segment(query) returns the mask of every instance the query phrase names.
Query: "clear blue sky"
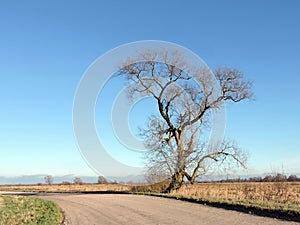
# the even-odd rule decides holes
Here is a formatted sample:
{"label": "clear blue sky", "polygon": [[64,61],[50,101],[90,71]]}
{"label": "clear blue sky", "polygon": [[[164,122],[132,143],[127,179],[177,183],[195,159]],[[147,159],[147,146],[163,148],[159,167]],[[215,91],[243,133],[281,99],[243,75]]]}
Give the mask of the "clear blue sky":
{"label": "clear blue sky", "polygon": [[[65,175],[63,174],[96,175],[85,163],[77,149],[72,129],[72,104],[77,85],[85,70],[95,59],[109,50],[119,45],[134,41],[152,39],[170,41],[189,48],[197,54],[212,68],[223,66],[236,67],[243,71],[247,77],[255,82],[254,89],[256,101],[227,106],[227,126],[226,135],[250,152],[248,173],[281,172],[300,174],[300,105],[299,101],[300,91],[300,1],[295,1],[180,1],[176,0],[172,1],[115,1],[12,1],[0,1],[0,176],[8,176],[40,174]],[[115,142],[110,145],[118,148]]]}

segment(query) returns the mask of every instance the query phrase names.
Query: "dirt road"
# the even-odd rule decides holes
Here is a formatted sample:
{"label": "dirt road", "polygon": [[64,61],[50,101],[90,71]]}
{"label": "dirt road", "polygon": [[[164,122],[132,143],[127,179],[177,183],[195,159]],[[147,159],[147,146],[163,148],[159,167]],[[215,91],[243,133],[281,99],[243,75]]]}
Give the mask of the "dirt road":
{"label": "dirt road", "polygon": [[154,225],[179,225],[188,224],[193,225],[197,224],[206,225],[249,225],[267,225],[300,224],[295,222],[282,221],[276,219],[260,217],[248,214],[191,203],[169,199],[160,198],[156,197],[118,194],[60,194],[56,195],[41,196],[42,198],[54,201],[59,204],[65,213],[66,219],[66,224],[71,225],[123,225],[133,225],[137,224],[142,225],[149,224]]}

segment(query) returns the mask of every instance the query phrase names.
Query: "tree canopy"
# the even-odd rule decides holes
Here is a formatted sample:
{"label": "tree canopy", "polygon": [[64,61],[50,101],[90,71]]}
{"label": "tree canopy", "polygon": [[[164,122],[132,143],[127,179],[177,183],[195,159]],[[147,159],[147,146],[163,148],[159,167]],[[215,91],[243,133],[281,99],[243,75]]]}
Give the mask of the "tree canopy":
{"label": "tree canopy", "polygon": [[180,188],[185,178],[193,184],[197,177],[205,174],[210,166],[214,163],[221,165],[227,162],[229,166],[234,162],[241,166],[245,166],[246,158],[244,152],[232,142],[225,141],[212,145],[208,145],[203,135],[204,130],[211,125],[209,118],[212,111],[219,109],[224,102],[229,101],[236,103],[247,99],[251,99],[253,94],[251,90],[252,82],[245,80],[242,72],[236,69],[228,68],[220,68],[215,70],[214,74],[206,67],[197,68],[189,64],[179,52],[171,52],[165,51],[155,52],[150,50],[141,53],[138,59],[129,59],[120,68],[119,75],[125,76],[129,82],[128,94],[132,99],[136,96],[150,96],[154,98],[156,103],[159,114],[150,116],[149,125],[141,132],[145,145],[149,150],[145,155],[147,163],[148,173],[153,176],[171,178],[170,185],[167,192]]}

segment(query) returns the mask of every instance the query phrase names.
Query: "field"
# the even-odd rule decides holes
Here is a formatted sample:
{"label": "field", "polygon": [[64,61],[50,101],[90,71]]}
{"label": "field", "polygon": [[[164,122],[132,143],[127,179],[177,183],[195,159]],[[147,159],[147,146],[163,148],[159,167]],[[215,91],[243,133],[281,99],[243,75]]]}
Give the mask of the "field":
{"label": "field", "polygon": [[[179,190],[172,192],[172,194],[197,197],[202,198],[227,199],[244,200],[271,201],[281,203],[285,203],[300,204],[300,182],[246,182],[224,183],[219,183],[216,182],[212,183],[200,183],[192,185],[190,184],[184,184]],[[139,186],[116,184],[70,184],[68,185],[55,184],[51,185],[4,185],[0,186],[0,191],[15,191],[38,192],[100,192],[104,191],[119,192],[161,192],[163,188],[161,184]]]}
{"label": "field", "polygon": [[174,194],[178,194],[199,197],[207,197],[212,198],[244,200],[271,201],[282,203],[287,203],[300,204],[300,182],[241,182],[239,183],[204,183],[192,185],[185,185],[179,190],[174,192]]}
{"label": "field", "polygon": [[92,192],[99,191],[97,192],[106,191],[130,191],[131,186],[127,185],[115,184],[70,184],[64,185],[58,184],[54,184],[52,185],[1,185],[0,187],[0,191],[16,191],[37,192]]}
{"label": "field", "polygon": [[27,225],[33,224],[56,225],[61,224],[63,217],[59,207],[55,203],[48,201],[36,198],[19,196],[0,195],[0,225],[18,225],[22,224]]}
{"label": "field", "polygon": [[292,219],[300,221],[300,182],[247,182],[245,183],[205,183],[193,185],[185,185],[179,190],[172,193],[173,197],[178,196],[179,198],[190,199],[195,201],[209,204],[219,206],[221,205],[227,208],[238,209],[242,211],[250,212],[251,211],[257,214],[266,215],[279,218]]}

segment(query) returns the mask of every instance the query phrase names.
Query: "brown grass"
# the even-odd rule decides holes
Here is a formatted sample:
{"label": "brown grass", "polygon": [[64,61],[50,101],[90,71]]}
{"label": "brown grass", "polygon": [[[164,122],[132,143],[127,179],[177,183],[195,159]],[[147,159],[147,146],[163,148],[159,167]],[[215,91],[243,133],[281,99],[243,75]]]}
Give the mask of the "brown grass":
{"label": "brown grass", "polygon": [[196,197],[197,198],[206,198],[223,199],[244,200],[267,201],[271,201],[281,203],[285,203],[300,204],[300,182],[246,182],[242,183],[203,183],[191,185],[186,183],[181,189],[172,193],[173,194]]}
{"label": "brown grass", "polygon": [[[300,182],[242,182],[238,183],[201,183],[192,185],[188,184],[185,184],[178,190],[171,193],[177,195],[189,196],[199,198],[229,199],[236,200],[274,201],[272,202],[285,203],[300,204]],[[21,191],[44,192],[95,192],[99,191],[142,192],[161,192],[165,189],[167,184],[166,182],[156,184],[139,186],[116,184],[69,184],[63,185],[59,184],[51,185],[4,185],[0,186],[0,191]]]}
{"label": "brown grass", "polygon": [[188,184],[184,184],[180,189],[169,194],[157,193],[150,190],[152,186],[157,190],[157,186],[153,185],[149,185],[143,190],[143,186],[138,187],[138,191],[145,191],[140,194],[178,199],[204,204],[248,213],[249,212],[257,215],[300,222],[300,182],[244,182],[242,183],[201,183],[192,185]]}
{"label": "brown grass", "polygon": [[66,185],[55,184],[51,185],[4,185],[0,186],[0,191],[16,191],[37,192],[81,192],[112,191],[129,191],[131,186],[127,185],[115,184],[68,184]]}

